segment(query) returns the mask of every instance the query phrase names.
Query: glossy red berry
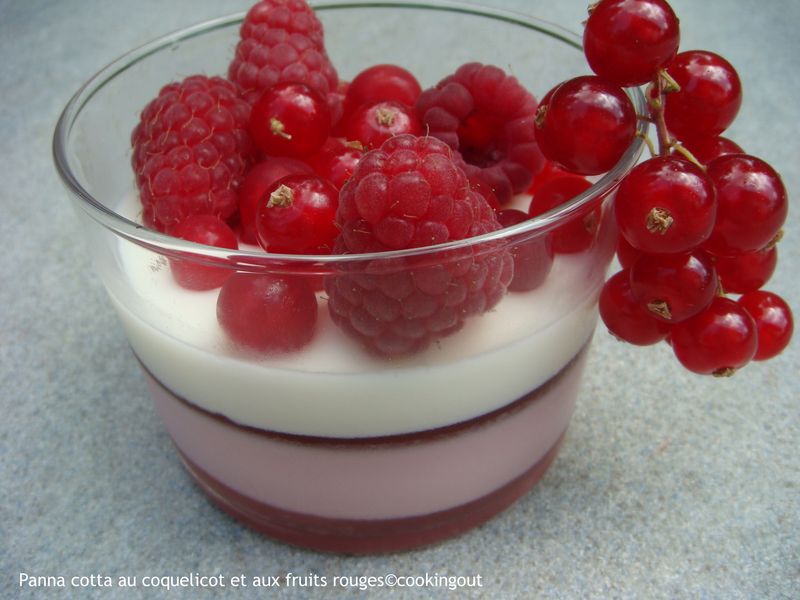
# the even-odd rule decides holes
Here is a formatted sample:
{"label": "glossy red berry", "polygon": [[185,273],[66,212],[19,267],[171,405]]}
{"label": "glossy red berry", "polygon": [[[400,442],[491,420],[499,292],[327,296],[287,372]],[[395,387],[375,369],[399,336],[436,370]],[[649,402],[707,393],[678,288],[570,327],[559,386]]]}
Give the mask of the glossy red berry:
{"label": "glossy red berry", "polygon": [[667,94],[664,114],[668,130],[680,139],[687,139],[719,135],[733,122],[741,105],[742,97],[742,89],[739,77],[732,65],[721,56],[708,51],[687,51],[677,55],[667,68],[668,72],[680,87],[680,91]]}
{"label": "glossy red berry", "polygon": [[257,238],[260,245],[268,252],[294,254],[330,254],[339,231],[335,224],[335,220],[338,203],[338,190],[329,182],[313,175],[289,175],[276,182],[270,192],[262,197],[259,203],[256,220]]}
{"label": "glossy red berry", "polygon": [[[596,237],[600,221],[601,213],[601,207],[596,205],[590,208],[585,208],[571,217],[568,221],[561,225],[552,232],[553,242],[553,248],[556,253],[575,253],[584,251],[591,246]],[[591,187],[591,183],[583,177],[572,175],[554,178],[541,186],[532,198],[528,212],[531,217],[538,216],[558,207],[571,200]]]}
{"label": "glossy red berry", "polygon": [[711,258],[702,251],[692,253],[664,255],[642,254],[630,269],[630,281],[632,290],[638,301],[652,313],[654,317],[669,323],[677,323],[685,320],[700,312],[709,305],[717,293],[718,281]]}
{"label": "glossy red berry", "polygon": [[708,238],[714,225],[717,208],[714,187],[711,181],[700,168],[684,160],[670,156],[660,156],[648,160],[638,165],[624,178],[617,191],[614,205],[617,222],[621,233],[632,246],[647,253],[677,253],[690,251]]}
{"label": "glossy red berry", "polygon": [[586,23],[583,37],[584,51],[590,66],[597,75],[611,82],[624,87],[642,85],[653,79],[658,70],[666,66],[676,55],[679,45],[680,33],[678,20],[668,3],[663,0],[604,0],[594,6]]}
{"label": "glossy red berry", "polygon": [[[210,246],[232,249],[238,249],[238,244],[236,236],[232,229],[223,221],[214,215],[199,215],[190,215],[169,231],[170,235],[189,241]],[[193,290],[207,290],[220,287],[231,274],[231,270],[227,268],[201,264],[189,259],[170,259],[171,272],[176,282],[182,287]]]}
{"label": "glossy red berry", "polygon": [[626,269],[631,267],[638,259],[642,252],[630,245],[624,237],[625,236],[618,236],[616,254],[618,260],[621,266]]}
{"label": "glossy red berry", "polygon": [[[540,286],[546,279],[552,268],[554,255],[552,237],[548,235],[540,235],[531,239],[525,239],[511,246],[511,253],[514,264],[514,275],[508,287],[509,291],[530,291]],[[502,227],[509,227],[521,223],[530,218],[528,214],[522,211],[514,209],[502,209],[497,211],[497,219]]]}
{"label": "glossy red berry", "polygon": [[318,176],[329,181],[339,190],[351,176],[364,153],[362,145],[358,142],[344,142],[337,138],[329,138],[317,152],[308,158],[308,162]]}
{"label": "glossy red berry", "polygon": [[727,376],[748,363],[755,356],[757,345],[757,334],[755,321],[745,309],[733,300],[719,296],[706,309],[689,319],[673,327],[670,335],[671,345],[676,356],[683,366],[696,373]]}
{"label": "glossy red berry", "polygon": [[367,149],[378,148],[383,142],[396,135],[405,134],[418,135],[422,134],[422,127],[415,111],[408,106],[392,101],[382,101],[372,105],[364,104],[349,115],[345,129],[345,137],[350,140],[358,141]]}
{"label": "glossy red berry", "polygon": [[329,108],[325,99],[306,85],[288,82],[278,84],[266,90],[253,105],[248,129],[256,146],[263,152],[269,155],[300,157],[308,156],[322,146],[329,136],[331,125],[331,117]]}
{"label": "glossy red berry", "polygon": [[548,92],[538,109],[535,126],[536,138],[545,157],[569,171],[583,175],[596,175],[610,170],[620,159],[633,141],[637,124],[636,112],[629,98],[621,88],[595,76],[582,76],[565,82]]}
{"label": "glossy red berry", "polygon": [[722,156],[709,163],[707,172],[716,187],[718,208],[716,221],[710,237],[704,244],[704,249],[717,256],[729,256],[756,251],[764,248],[776,239],[787,216],[788,203],[786,190],[778,173],[764,161],[753,156],[737,154]]}
{"label": "glossy red berry", "polygon": [[755,322],[758,334],[758,346],[753,360],[767,360],[781,353],[788,345],[793,333],[793,317],[791,309],[781,297],[774,293],[766,291],[756,291],[745,294],[739,298],[738,303],[751,315]]}
{"label": "glossy red berry", "polygon": [[413,106],[421,92],[421,87],[414,75],[402,67],[392,64],[378,64],[367,68],[362,71],[353,79],[348,87],[344,102],[345,113],[350,114],[364,104],[372,105],[384,101],[393,101],[409,106]]}
{"label": "glossy red berry", "polygon": [[767,283],[775,270],[777,262],[777,247],[773,247],[767,249],[731,257],[719,257],[715,259],[715,267],[723,289],[727,293],[742,294],[757,290]]}
{"label": "glossy red berry", "polygon": [[630,287],[630,274],[628,270],[623,269],[610,278],[604,285],[599,301],[599,311],[604,323],[611,333],[621,340],[637,345],[651,345],[665,339],[670,329],[670,325],[658,319],[639,302]]}
{"label": "glossy red berry", "polygon": [[305,279],[297,276],[283,276],[268,274],[235,273],[227,279],[220,292],[217,302],[217,316],[219,324],[235,344],[245,349],[265,353],[283,353],[300,349],[312,340],[317,322],[317,299],[314,291]]}
{"label": "glossy red berry", "polygon": [[[740,154],[744,153],[743,149],[737,144],[728,138],[721,136],[712,136],[698,139],[685,139],[681,140],[684,147],[691,152],[694,157],[702,164],[706,165],[716,158],[724,155],[733,154]],[[680,153],[675,156],[681,157]]]}
{"label": "glossy red berry", "polygon": [[250,244],[257,244],[256,227],[256,214],[260,200],[274,187],[275,182],[288,175],[297,174],[309,174],[313,171],[305,162],[287,157],[269,157],[251,168],[247,173],[238,191],[239,203],[240,234],[243,242]]}

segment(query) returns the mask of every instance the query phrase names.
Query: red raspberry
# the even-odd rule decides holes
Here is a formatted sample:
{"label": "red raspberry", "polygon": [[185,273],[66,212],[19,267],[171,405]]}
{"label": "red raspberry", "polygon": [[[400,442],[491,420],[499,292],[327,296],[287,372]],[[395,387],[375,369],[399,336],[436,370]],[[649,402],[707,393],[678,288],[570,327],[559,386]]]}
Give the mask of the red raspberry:
{"label": "red raspberry", "polygon": [[544,160],[536,141],[534,126],[535,115],[538,105],[536,99],[514,78],[496,66],[468,63],[430,89],[425,90],[417,100],[416,109],[430,134],[446,142],[451,148],[460,152],[467,163],[466,171],[471,183],[487,187],[492,190],[501,204],[507,203],[514,194],[526,191],[533,178],[544,167]]}
{"label": "red raspberry", "polygon": [[250,9],[240,29],[240,39],[228,72],[229,79],[240,87],[246,99],[251,103],[257,99],[260,93],[279,82],[295,82],[307,85],[324,96],[338,90],[338,76],[325,51],[323,39],[323,27],[311,8],[304,0],[261,0]]}
{"label": "red raspberry", "polygon": [[248,164],[252,146],[246,129],[251,108],[237,94],[236,87],[223,78],[194,75],[180,82],[171,83],[162,88],[158,96],[145,107],[132,134],[133,155],[132,161],[143,207],[144,223],[161,231],[166,231],[189,215],[207,213],[226,220],[235,213],[237,206],[236,189]]}
{"label": "red raspberry", "polygon": [[[353,271],[330,276],[326,282],[330,313],[334,321],[373,352],[386,356],[398,356],[422,350],[436,339],[460,329],[467,317],[480,314],[496,305],[506,291],[513,274],[512,256],[502,246],[490,244],[395,260],[377,259],[367,263],[353,263]],[[400,135],[385,142],[380,149],[366,153],[340,193],[337,223],[341,230],[334,251],[340,254],[387,251],[422,247],[465,238],[497,230],[500,226],[494,212],[479,193],[469,188],[465,174],[452,159],[450,147],[435,138]]]}

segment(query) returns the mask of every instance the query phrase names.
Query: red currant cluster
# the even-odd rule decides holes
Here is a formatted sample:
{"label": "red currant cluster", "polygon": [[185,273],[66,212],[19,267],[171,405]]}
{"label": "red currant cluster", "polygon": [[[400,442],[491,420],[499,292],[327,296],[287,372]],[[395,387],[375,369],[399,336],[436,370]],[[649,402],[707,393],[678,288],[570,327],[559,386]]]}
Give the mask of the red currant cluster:
{"label": "red currant cluster", "polygon": [[[637,165],[621,182],[613,205],[620,234],[618,257],[623,269],[608,280],[600,297],[600,314],[613,335],[636,345],[648,345],[667,339],[679,361],[688,369],[702,374],[729,375],[750,361],[775,357],[788,343],[793,329],[790,307],[776,294],[761,290],[776,266],[776,247],[787,212],[787,195],[779,175],[764,161],[744,153],[738,145],[721,135],[736,117],[743,96],[737,71],[723,58],[708,51],[679,52],[679,22],[666,0],[602,0],[591,5],[583,36],[585,56],[595,75],[575,78],[556,87],[544,97],[536,120],[537,138],[546,157],[570,171],[584,175],[600,174],[615,164],[634,137],[637,118],[651,121],[657,133],[658,149],[648,141],[653,157]],[[650,115],[636,115],[622,87],[646,85]],[[740,294],[736,302],[726,294]]]}

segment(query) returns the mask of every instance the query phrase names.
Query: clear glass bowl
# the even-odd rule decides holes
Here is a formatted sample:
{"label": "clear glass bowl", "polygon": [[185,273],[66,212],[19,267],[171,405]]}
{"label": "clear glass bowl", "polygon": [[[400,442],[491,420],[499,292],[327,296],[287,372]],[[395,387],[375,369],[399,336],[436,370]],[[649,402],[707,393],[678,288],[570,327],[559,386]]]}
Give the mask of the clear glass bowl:
{"label": "clear glass bowl", "polygon": [[[280,257],[255,250],[234,251],[191,244],[142,227],[131,165],[130,135],[142,108],[167,83],[197,73],[225,75],[243,15],[230,16],[179,31],[126,54],[91,78],[67,104],[54,135],[54,159],[83,225],[95,263],[151,389],[154,402],[187,469],[215,503],[248,525],[286,542],[315,549],[355,553],[403,550],[441,540],[476,526],[511,504],[540,479],[557,454],[572,413],[584,361],[596,321],[596,302],[617,240],[607,201],[642,149],[638,138],[615,168],[585,192],[561,208],[506,230],[442,246],[377,255]],[[330,320],[325,292],[318,292],[318,320],[312,344],[298,352],[279,355],[249,354],[230,342],[216,319],[218,290],[193,291],[177,286],[170,272],[175,259],[256,275],[272,273],[312,280],[348,276],[380,283],[380,277],[407,277],[469,257],[539,248],[575,221],[592,232],[587,248],[577,252],[559,253],[531,290],[508,292],[490,312],[468,318],[459,331],[404,359],[387,360],[370,355]],[[539,98],[557,82],[586,72],[579,38],[553,24],[523,15],[442,2],[374,2],[364,3],[326,2],[315,5],[325,27],[328,52],[344,81],[374,63],[396,63],[413,71],[425,89],[470,60],[495,64],[511,72]],[[632,92],[637,111],[644,112],[642,95]]]}

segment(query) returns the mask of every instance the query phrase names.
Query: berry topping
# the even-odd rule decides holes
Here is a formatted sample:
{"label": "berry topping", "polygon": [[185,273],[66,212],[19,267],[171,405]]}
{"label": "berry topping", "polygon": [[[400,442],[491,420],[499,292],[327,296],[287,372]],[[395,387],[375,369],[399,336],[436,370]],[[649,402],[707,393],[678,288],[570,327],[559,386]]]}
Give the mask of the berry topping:
{"label": "berry topping", "polygon": [[757,349],[753,359],[758,361],[770,359],[777,355],[785,349],[791,338],[793,331],[793,318],[791,310],[787,303],[778,295],[767,291],[755,291],[742,295],[737,302],[754,318],[758,334],[758,340]]}
{"label": "berry topping", "polygon": [[670,6],[663,0],[604,0],[593,5],[585,27],[583,39],[585,55],[593,71],[601,77],[617,85],[625,87],[644,84],[652,80],[657,71],[667,65],[676,55],[680,36],[678,20]]}
{"label": "berry topping", "polygon": [[704,51],[687,51],[677,55],[667,68],[669,74],[679,86],[679,90],[666,95],[665,116],[666,124],[670,132],[680,139],[689,139],[719,135],[732,123],[740,107],[742,99],[742,87],[737,73],[728,61],[716,54]]}
{"label": "berry topping", "polygon": [[180,82],[166,85],[144,109],[132,135],[133,156],[132,162],[143,208],[144,223],[163,232],[192,214],[209,214],[226,220],[235,213],[237,206],[236,189],[248,163],[252,145],[245,129],[250,110],[248,105],[238,97],[234,86],[223,78],[195,75]]}
{"label": "berry topping", "polygon": [[[352,266],[360,272],[333,274],[326,281],[331,316],[345,331],[378,355],[399,356],[426,348],[436,339],[458,330],[469,316],[481,314],[495,305],[504,294],[513,274],[512,256],[498,244],[489,243],[481,247],[473,246],[395,261],[377,259],[368,264]],[[341,190],[337,221],[341,230],[336,247],[336,253],[353,254],[422,247],[465,238],[497,230],[500,226],[494,212],[480,195],[469,187],[465,174],[452,159],[450,147],[435,138],[401,135],[390,139],[379,148],[364,155],[352,177]]]}
{"label": "berry topping", "polygon": [[296,276],[283,276],[268,274],[233,273],[222,286],[217,302],[217,318],[221,327],[236,345],[246,349],[264,353],[282,353],[300,349],[313,339],[317,320],[317,300],[313,289],[306,280]]}
{"label": "berry topping", "polygon": [[670,323],[678,323],[696,314],[709,305],[717,293],[718,283],[712,260],[709,256],[701,252],[667,255],[642,254],[630,269],[630,278],[631,288],[637,300],[657,318]]}
{"label": "berry topping", "polygon": [[717,208],[713,183],[700,168],[678,157],[666,156],[653,158],[636,166],[624,179],[617,191],[615,202],[616,219],[622,234],[631,245],[642,251],[652,253],[677,253],[690,251],[709,237],[713,226]]}
{"label": "berry topping", "polygon": [[301,174],[312,174],[312,169],[306,163],[299,160],[286,157],[268,157],[248,170],[239,190],[239,200],[240,234],[243,241],[250,244],[257,244],[256,227],[256,217],[258,206],[261,200],[273,187],[278,180],[288,175]]}
{"label": "berry topping", "polygon": [[608,171],[617,163],[633,141],[636,132],[637,116],[631,101],[622,89],[596,76],[581,76],[565,82],[550,91],[543,99],[536,116],[535,128],[536,138],[545,156],[569,171],[584,175],[596,175]]}
{"label": "berry topping", "polygon": [[513,194],[525,191],[534,177],[544,166],[532,126],[537,106],[535,98],[515,79],[496,66],[468,63],[430,89],[425,90],[417,100],[416,107],[425,128],[431,135],[446,142],[451,148],[460,152],[466,162],[466,172],[472,184],[486,187],[493,192],[501,204],[508,203]]}
{"label": "berry topping", "polygon": [[734,301],[724,297],[716,297],[706,309],[689,319],[673,327],[670,336],[671,345],[676,356],[683,366],[696,373],[720,376],[729,376],[749,362],[755,355],[757,344],[757,334],[755,322],[745,309]]}
{"label": "berry topping", "polygon": [[623,269],[610,278],[604,285],[599,301],[599,308],[600,314],[606,326],[613,335],[622,340],[637,345],[651,345],[665,339],[671,328],[668,324],[656,318],[646,307],[641,304],[631,290],[630,281],[630,274],[628,270]]}
{"label": "berry topping", "polygon": [[344,102],[345,111],[348,115],[364,104],[371,105],[384,101],[392,101],[413,107],[421,92],[420,86],[413,74],[400,66],[389,64],[379,64],[367,68],[360,72],[352,81],[348,87]]}
{"label": "berry topping", "polygon": [[358,108],[348,117],[345,132],[347,138],[361,143],[366,149],[378,148],[383,142],[396,135],[403,134],[420,135],[423,131],[415,111],[407,106],[393,101],[382,101],[372,105],[365,104]]}
{"label": "berry topping", "polygon": [[235,55],[229,67],[228,76],[242,91],[246,99],[252,103],[264,91],[277,83],[286,82],[303,83],[324,96],[337,90],[338,77],[324,49],[323,28],[313,11],[304,0],[262,0],[250,8],[240,30],[240,40],[235,50]]}
{"label": "berry topping", "polygon": [[325,99],[307,86],[297,83],[280,83],[266,90],[253,105],[249,123],[249,131],[255,144],[260,150],[269,155],[297,157],[307,156],[320,148],[329,137],[331,126],[330,110]]}
{"label": "berry topping", "polygon": [[760,250],[777,241],[788,211],[787,193],[780,177],[771,166],[760,159],[747,155],[738,154],[719,157],[708,165],[708,173],[717,191],[718,213],[710,238],[704,243],[704,249],[717,256],[728,256]]}
{"label": "berry topping", "polygon": [[729,257],[715,257],[715,267],[723,289],[727,293],[742,294],[757,290],[767,283],[775,270],[777,262],[777,247],[774,246],[763,250]]}
{"label": "berry topping", "polygon": [[[508,291],[530,291],[540,286],[546,279],[551,270],[554,256],[552,237],[548,235],[541,235],[534,238],[522,240],[510,247],[514,265],[514,276],[508,287]],[[497,212],[497,219],[502,227],[509,227],[523,222],[529,218],[528,214],[522,211],[514,209],[502,209]]]}
{"label": "berry topping", "polygon": [[[566,222],[554,230],[552,234],[554,251],[561,254],[582,252],[590,247],[595,239],[600,222],[601,208],[598,204],[592,207],[587,206],[578,211]],[[528,213],[531,217],[538,216],[558,207],[591,188],[591,183],[584,178],[576,175],[568,175],[553,179],[542,185],[534,195],[531,202]]]}
{"label": "berry topping", "polygon": [[362,145],[358,142],[343,142],[336,138],[329,138],[317,152],[307,159],[316,174],[331,183],[339,190],[351,176],[364,153]]}
{"label": "berry topping", "polygon": [[[234,249],[238,249],[238,243],[235,233],[227,224],[217,217],[212,215],[190,215],[170,230],[170,234],[185,240],[216,247]],[[195,290],[207,290],[220,287],[231,274],[231,269],[200,264],[190,260],[170,259],[171,272],[176,282],[184,288]]]}
{"label": "berry topping", "polygon": [[262,197],[259,203],[256,221],[258,242],[265,250],[275,253],[318,254],[330,254],[338,231],[334,223],[338,201],[338,190],[330,183],[313,175],[289,175],[275,183],[269,192]]}

